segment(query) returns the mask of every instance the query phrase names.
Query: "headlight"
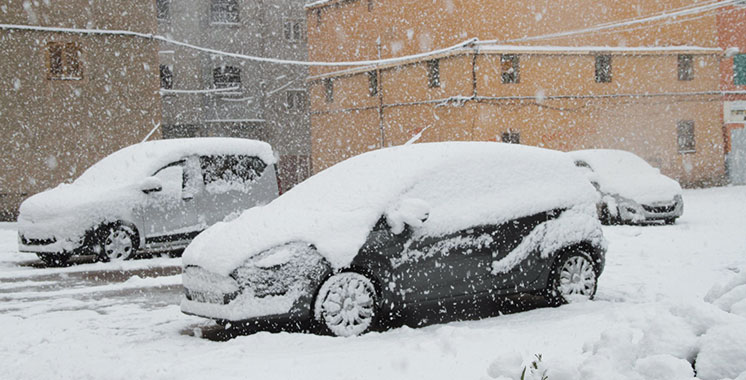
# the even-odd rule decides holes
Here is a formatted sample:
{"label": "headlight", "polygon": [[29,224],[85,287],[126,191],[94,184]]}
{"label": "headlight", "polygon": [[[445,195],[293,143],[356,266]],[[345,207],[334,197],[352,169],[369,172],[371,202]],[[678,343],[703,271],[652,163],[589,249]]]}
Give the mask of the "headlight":
{"label": "headlight", "polygon": [[263,252],[250,258],[241,266],[231,273],[231,277],[235,279],[244,291],[251,291],[257,297],[261,297],[286,294],[292,289],[301,288],[307,286],[313,278],[320,276],[329,264],[323,258],[312,246],[304,243],[289,243]]}

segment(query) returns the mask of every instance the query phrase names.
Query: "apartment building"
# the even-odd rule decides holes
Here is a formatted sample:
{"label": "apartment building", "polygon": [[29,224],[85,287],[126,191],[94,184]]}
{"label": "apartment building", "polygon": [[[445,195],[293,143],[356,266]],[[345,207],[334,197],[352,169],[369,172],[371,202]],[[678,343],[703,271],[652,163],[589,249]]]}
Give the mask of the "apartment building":
{"label": "apartment building", "polygon": [[[318,171],[345,158],[369,150],[414,141],[475,140],[520,143],[556,149],[615,148],[634,152],[689,187],[722,183],[725,179],[720,72],[723,50],[718,43],[718,12],[704,12],[678,18],[676,22],[635,22],[643,17],[692,7],[690,1],[647,1],[624,2],[579,0],[556,2],[529,0],[520,2],[476,0],[416,2],[397,0],[329,0],[312,3],[307,8],[310,61],[355,61],[408,56],[459,44],[474,38],[479,41],[433,55],[365,67],[319,68],[311,69],[310,86],[313,171]],[[613,29],[598,29],[593,26],[612,23],[625,23]],[[581,31],[574,34],[562,34],[566,31]]]}
{"label": "apartment building", "polygon": [[[79,31],[83,29],[133,30],[153,34],[157,29],[154,4],[150,2],[123,0],[111,2],[72,0],[62,2],[7,0],[0,7],[0,24],[32,27],[28,29],[9,27],[0,27],[0,149],[0,220],[14,220],[21,201],[30,195],[74,179],[93,163],[121,147],[141,141],[160,121],[159,80],[157,46],[154,41],[126,35],[104,35]],[[35,27],[69,28],[66,32],[55,30],[34,30]]]}
{"label": "apartment building", "polygon": [[[306,87],[307,70],[304,66],[267,63],[165,43],[161,43],[158,54],[161,80],[161,100],[163,112],[163,138],[201,136],[227,136],[257,139],[269,142],[279,157],[278,171],[282,188],[287,189],[306,178],[309,174],[310,136]],[[218,51],[235,53],[246,56],[270,57],[285,60],[304,61],[306,57],[306,32],[304,4],[302,0],[185,0],[181,1],[155,0],[159,34],[177,40]]]}

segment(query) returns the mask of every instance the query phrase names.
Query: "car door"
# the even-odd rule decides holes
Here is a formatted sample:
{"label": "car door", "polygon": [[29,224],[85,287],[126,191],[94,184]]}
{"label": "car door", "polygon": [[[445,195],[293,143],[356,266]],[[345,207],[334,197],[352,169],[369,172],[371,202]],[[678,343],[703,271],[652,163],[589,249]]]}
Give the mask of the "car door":
{"label": "car door", "polygon": [[268,167],[262,160],[254,156],[242,155],[227,155],[204,155],[199,157],[199,163],[203,178],[204,192],[197,203],[201,220],[210,225],[223,220],[232,213],[236,215],[247,209],[260,204],[266,204],[277,196],[277,182],[267,181],[264,175]]}
{"label": "car door", "polygon": [[193,202],[196,192],[193,188],[196,173],[188,167],[187,158],[169,164],[156,171],[153,176],[159,179],[162,187],[160,191],[154,191],[147,194],[144,203],[135,209],[135,214],[142,222],[146,244],[146,248],[165,245],[184,245],[199,232],[204,229],[203,225],[198,221]]}
{"label": "car door", "polygon": [[482,256],[489,260],[490,276],[490,288],[499,293],[510,293],[524,290],[530,287],[530,284],[536,280],[548,264],[548,259],[541,257],[538,247],[531,243],[532,233],[541,223],[554,218],[560,214],[561,210],[553,210],[515,219],[497,226],[492,232],[493,242],[486,249],[489,254]]}
{"label": "car door", "polygon": [[438,236],[425,236],[412,239],[406,244],[404,249],[392,262],[394,273],[394,283],[405,302],[423,302],[471,295],[483,292],[490,286],[489,267],[491,254],[487,247],[493,241],[487,228],[476,227],[449,234]]}

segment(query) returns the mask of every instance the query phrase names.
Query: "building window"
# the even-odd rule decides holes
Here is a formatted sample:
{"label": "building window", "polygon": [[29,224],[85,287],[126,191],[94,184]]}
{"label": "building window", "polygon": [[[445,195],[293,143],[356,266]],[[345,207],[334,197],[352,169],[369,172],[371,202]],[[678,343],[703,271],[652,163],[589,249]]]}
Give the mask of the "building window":
{"label": "building window", "polygon": [[214,87],[219,89],[222,88],[235,88],[237,89],[241,87],[241,69],[237,67],[233,66],[223,66],[213,69],[213,79]]}
{"label": "building window", "polygon": [[693,59],[692,55],[678,55],[678,79],[681,81],[688,81],[693,80],[694,76]]}
{"label": "building window", "polygon": [[370,96],[374,96],[378,95],[378,72],[376,71],[370,71],[367,73],[369,85],[369,94]]}
{"label": "building window", "polygon": [[240,22],[238,0],[212,0],[211,7],[211,21],[214,23],[235,24]]}
{"label": "building window", "polygon": [[156,4],[157,18],[159,20],[166,20],[170,18],[170,12],[171,0],[156,0]]}
{"label": "building window", "polygon": [[328,104],[333,102],[333,80],[330,78],[323,80],[323,83],[325,91],[325,100]]}
{"label": "building window", "polygon": [[520,144],[520,132],[510,130],[505,132],[502,135],[502,142],[507,143],[516,144]]}
{"label": "building window", "polygon": [[519,59],[518,55],[509,54],[501,55],[501,75],[502,83],[506,84],[511,83],[519,83],[520,78],[519,75]]}
{"label": "building window", "polygon": [[428,87],[433,88],[440,87],[441,83],[440,84],[440,79],[439,60],[433,60],[427,61],[428,79]]}
{"label": "building window", "polygon": [[734,85],[746,85],[746,54],[738,54],[734,56],[734,64],[733,68],[734,72]]}
{"label": "building window", "polygon": [[595,81],[598,83],[607,83],[611,82],[612,78],[612,72],[611,55],[599,55],[595,57]]}
{"label": "building window", "polygon": [[47,48],[48,56],[48,79],[53,80],[78,80],[82,79],[81,49],[77,43],[66,43],[55,42],[48,44]]}
{"label": "building window", "polygon": [[286,98],[285,103],[286,109],[291,110],[301,110],[305,108],[305,104],[306,100],[305,91],[301,90],[287,90],[286,93]]}
{"label": "building window", "polygon": [[678,143],[679,153],[695,153],[695,142],[694,125],[694,121],[690,120],[686,120],[684,121],[679,121],[677,124],[677,137]]}
{"label": "building window", "polygon": [[173,89],[173,65],[166,65],[160,64],[160,87],[163,89]]}
{"label": "building window", "polygon": [[290,19],[284,21],[283,26],[283,35],[286,41],[301,41],[303,38],[303,25],[302,21],[298,20],[288,20]]}

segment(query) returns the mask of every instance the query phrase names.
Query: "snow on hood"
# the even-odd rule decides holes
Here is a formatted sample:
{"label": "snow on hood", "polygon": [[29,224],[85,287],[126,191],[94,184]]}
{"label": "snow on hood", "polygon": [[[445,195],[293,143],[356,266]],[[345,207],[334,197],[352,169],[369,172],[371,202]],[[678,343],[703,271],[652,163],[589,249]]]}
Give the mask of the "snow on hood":
{"label": "snow on hood", "polygon": [[582,160],[589,164],[596,175],[596,179],[603,193],[614,194],[644,204],[658,202],[670,202],[677,195],[681,195],[682,191],[678,182],[661,174],[659,170],[651,166],[641,158],[629,152],[620,150],[594,149],[575,151],[568,153],[576,160]]}
{"label": "snow on hood", "polygon": [[145,197],[139,190],[139,183],[145,178],[154,174],[157,170],[170,163],[192,154],[249,154],[256,155],[268,164],[273,164],[275,160],[270,146],[263,142],[253,140],[232,138],[188,138],[184,139],[154,140],[129,146],[115,152],[94,164],[71,184],[62,184],[26,199],[19,208],[19,228],[28,233],[66,237],[73,239],[78,238],[88,229],[104,221],[129,220],[133,206]]}
{"label": "snow on hood", "polygon": [[188,246],[183,256],[183,265],[198,265],[215,273],[227,275],[249,258],[268,249],[293,241],[300,241],[313,244],[335,269],[348,266],[357,254],[375,223],[388,211],[405,199],[424,200],[430,207],[429,219],[417,230],[417,234],[437,234],[453,232],[476,225],[500,222],[556,208],[567,208],[580,204],[594,204],[598,198],[597,192],[574,166],[570,157],[560,152],[525,146],[486,142],[449,142],[401,146],[373,151],[346,160],[315,175],[265,206],[249,209],[234,221],[216,224],[201,234]]}

